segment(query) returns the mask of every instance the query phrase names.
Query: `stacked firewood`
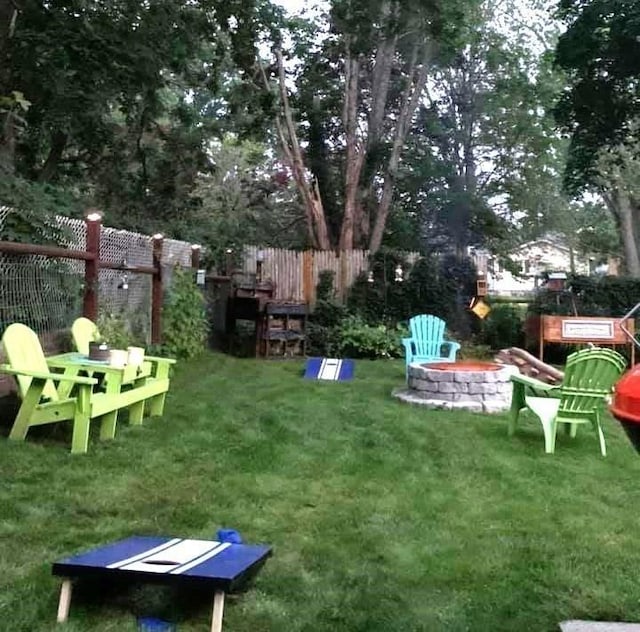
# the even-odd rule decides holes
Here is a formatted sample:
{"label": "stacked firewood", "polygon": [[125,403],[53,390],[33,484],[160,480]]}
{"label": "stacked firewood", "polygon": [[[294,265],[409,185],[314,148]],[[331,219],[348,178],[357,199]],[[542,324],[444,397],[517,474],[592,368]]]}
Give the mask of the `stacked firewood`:
{"label": "stacked firewood", "polygon": [[516,366],[519,370],[521,374],[532,377],[549,384],[558,384],[562,382],[564,374],[554,367],[543,362],[523,349],[513,347],[499,351],[495,358],[495,361],[502,364],[507,364]]}

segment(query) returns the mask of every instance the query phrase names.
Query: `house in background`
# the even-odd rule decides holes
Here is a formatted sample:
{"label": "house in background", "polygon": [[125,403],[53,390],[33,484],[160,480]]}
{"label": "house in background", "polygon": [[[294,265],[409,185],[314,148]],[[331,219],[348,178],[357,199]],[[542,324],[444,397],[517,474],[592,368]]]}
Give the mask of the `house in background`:
{"label": "house in background", "polygon": [[593,257],[586,257],[574,252],[560,239],[554,236],[546,236],[523,244],[509,255],[520,271],[516,274],[502,266],[497,258],[487,251],[475,250],[471,253],[479,273],[485,275],[489,294],[507,296],[526,296],[531,294],[544,282],[543,277],[544,273],[559,272],[568,273],[572,271],[578,274],[617,274],[616,266],[612,263],[603,265]]}

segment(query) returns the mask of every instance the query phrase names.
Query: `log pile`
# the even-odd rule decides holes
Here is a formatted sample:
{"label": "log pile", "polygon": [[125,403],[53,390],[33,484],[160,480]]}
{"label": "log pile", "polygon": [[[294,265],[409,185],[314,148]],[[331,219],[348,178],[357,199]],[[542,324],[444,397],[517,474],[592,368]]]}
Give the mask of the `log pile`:
{"label": "log pile", "polygon": [[564,376],[563,372],[543,362],[523,349],[513,347],[499,351],[495,358],[496,363],[514,365],[519,368],[520,374],[535,378],[546,383],[555,385],[561,383]]}

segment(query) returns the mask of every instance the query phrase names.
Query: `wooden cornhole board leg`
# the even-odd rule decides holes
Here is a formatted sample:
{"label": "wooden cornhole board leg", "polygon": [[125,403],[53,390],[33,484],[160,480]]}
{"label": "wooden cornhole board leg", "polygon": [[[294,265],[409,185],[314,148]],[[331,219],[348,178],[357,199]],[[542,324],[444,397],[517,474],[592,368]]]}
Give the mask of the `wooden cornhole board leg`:
{"label": "wooden cornhole board leg", "polygon": [[72,583],[70,579],[64,579],[61,586],[57,617],[57,623],[67,622],[69,611],[72,593]]}
{"label": "wooden cornhole board leg", "polygon": [[213,611],[212,615],[211,632],[222,632],[222,626],[224,606],[224,601],[225,593],[221,591],[216,591],[214,595]]}

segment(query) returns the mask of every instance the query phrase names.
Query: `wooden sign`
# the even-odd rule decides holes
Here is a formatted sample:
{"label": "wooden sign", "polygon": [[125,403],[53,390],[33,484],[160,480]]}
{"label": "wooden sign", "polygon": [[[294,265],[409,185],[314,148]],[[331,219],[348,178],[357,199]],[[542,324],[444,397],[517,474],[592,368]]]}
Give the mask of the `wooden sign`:
{"label": "wooden sign", "polygon": [[592,341],[595,339],[600,340],[614,341],[615,337],[615,324],[613,319],[599,321],[585,320],[570,320],[562,319],[562,331],[561,335],[564,340],[572,340],[576,339]]}
{"label": "wooden sign", "polygon": [[[611,346],[622,345],[631,345],[631,363],[635,364],[635,346],[629,339],[620,326],[622,319],[607,317],[588,317],[554,316],[545,315],[540,317],[539,342],[539,357],[543,360],[544,343],[584,344],[588,343]],[[634,320],[629,320],[626,325],[630,333],[634,334]]]}

